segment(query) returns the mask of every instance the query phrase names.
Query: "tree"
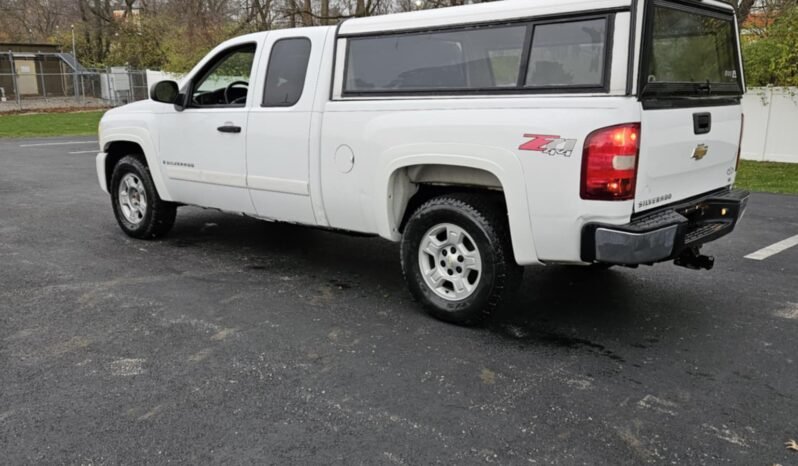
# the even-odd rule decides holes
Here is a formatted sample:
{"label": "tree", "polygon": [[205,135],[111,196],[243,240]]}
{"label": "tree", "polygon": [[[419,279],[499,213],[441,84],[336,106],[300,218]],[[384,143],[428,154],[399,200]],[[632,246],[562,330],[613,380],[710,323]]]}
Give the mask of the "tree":
{"label": "tree", "polygon": [[737,20],[740,25],[748,18],[752,8],[756,2],[756,0],[740,0],[737,2],[731,2],[735,7],[737,16]]}
{"label": "tree", "polygon": [[155,15],[148,14],[138,16],[135,21],[123,21],[119,25],[106,60],[108,64],[124,64],[136,69],[161,68],[167,65],[169,61],[168,49],[165,40],[170,37],[171,22],[163,17]]}
{"label": "tree", "polygon": [[[132,67],[151,67],[177,71],[186,71],[210,49],[223,40],[243,33],[290,27],[334,24],[346,18],[369,16],[386,13],[453,6],[494,0],[0,0],[0,40],[16,42],[48,42],[60,44],[64,50],[70,50],[72,41],[70,25],[75,24],[78,58],[85,65],[99,67],[128,64]],[[784,26],[770,28],[771,23],[785,12],[796,7],[798,0],[726,0],[735,6],[741,23],[750,17],[765,18],[763,28],[747,26],[746,37],[759,39],[745,46],[750,82],[781,83],[788,72],[774,69],[776,62],[790,70],[788,55],[796,48],[795,43],[779,42],[770,35],[787,34]]]}
{"label": "tree", "polygon": [[753,86],[763,86],[767,85],[782,86],[798,86],[798,6],[792,6],[783,11],[773,23],[763,31],[763,37],[745,43],[743,49],[747,84]]}

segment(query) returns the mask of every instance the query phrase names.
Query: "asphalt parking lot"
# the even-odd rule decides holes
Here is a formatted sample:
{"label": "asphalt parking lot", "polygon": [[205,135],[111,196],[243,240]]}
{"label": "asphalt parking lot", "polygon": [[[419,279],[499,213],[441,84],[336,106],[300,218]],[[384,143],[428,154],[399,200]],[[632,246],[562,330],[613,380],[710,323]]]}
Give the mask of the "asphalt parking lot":
{"label": "asphalt parking lot", "polygon": [[758,261],[743,257],[798,233],[798,197],[755,194],[739,230],[704,249],[718,258],[713,272],[688,271],[669,264],[598,272],[566,267],[528,267],[520,297],[483,328],[461,328],[440,323],[418,311],[401,280],[397,246],[379,239],[353,237],[193,208],[181,208],[175,229],[164,241],[132,241],[117,228],[107,196],[98,188],[94,171],[95,144],[88,137],[0,142],[0,464],[201,463],[320,464],[465,464],[487,462],[506,464],[798,464],[798,453],[785,449],[785,441],[798,438],[798,246]]}

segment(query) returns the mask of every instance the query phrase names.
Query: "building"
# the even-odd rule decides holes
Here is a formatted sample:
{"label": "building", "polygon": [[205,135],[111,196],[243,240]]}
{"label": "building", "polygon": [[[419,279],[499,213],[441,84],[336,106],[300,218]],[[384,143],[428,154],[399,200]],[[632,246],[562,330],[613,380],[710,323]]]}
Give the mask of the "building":
{"label": "building", "polygon": [[56,45],[48,44],[34,44],[0,43],[0,97],[8,100],[25,97],[63,97],[75,95],[74,83],[77,82],[76,75],[85,71],[70,53],[62,53]]}

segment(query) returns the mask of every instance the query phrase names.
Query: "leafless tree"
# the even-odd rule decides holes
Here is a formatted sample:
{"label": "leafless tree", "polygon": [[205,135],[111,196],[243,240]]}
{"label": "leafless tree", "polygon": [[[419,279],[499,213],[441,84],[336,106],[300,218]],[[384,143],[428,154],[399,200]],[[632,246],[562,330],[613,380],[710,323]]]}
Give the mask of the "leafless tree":
{"label": "leafless tree", "polygon": [[[80,59],[88,63],[103,64],[107,62],[110,52],[122,42],[122,34],[128,45],[138,35],[146,42],[160,46],[159,56],[167,56],[171,53],[186,53],[186,49],[196,48],[200,52],[223,38],[240,33],[290,27],[334,24],[346,18],[370,16],[387,13],[454,6],[493,0],[0,0],[0,41],[19,42],[56,42],[66,45],[71,42],[70,25],[74,24],[78,38]],[[768,23],[787,6],[798,4],[798,0],[726,0],[736,7],[741,23],[752,14],[764,17]],[[151,18],[161,19],[163,27],[144,27]],[[140,31],[135,29],[142,20]],[[143,37],[146,33],[157,37]],[[170,47],[168,43],[180,45]]]}

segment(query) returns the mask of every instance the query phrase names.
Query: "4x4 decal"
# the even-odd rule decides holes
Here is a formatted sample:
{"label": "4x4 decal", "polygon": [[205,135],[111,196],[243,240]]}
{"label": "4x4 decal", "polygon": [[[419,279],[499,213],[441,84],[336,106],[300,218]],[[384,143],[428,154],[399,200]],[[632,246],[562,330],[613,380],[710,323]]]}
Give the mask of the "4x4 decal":
{"label": "4x4 decal", "polygon": [[571,156],[576,145],[577,139],[564,139],[557,135],[524,134],[524,138],[532,138],[520,146],[518,150],[533,151],[540,152],[551,156],[560,155],[567,157]]}

